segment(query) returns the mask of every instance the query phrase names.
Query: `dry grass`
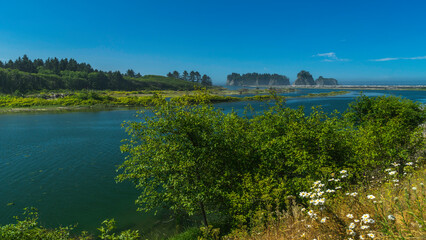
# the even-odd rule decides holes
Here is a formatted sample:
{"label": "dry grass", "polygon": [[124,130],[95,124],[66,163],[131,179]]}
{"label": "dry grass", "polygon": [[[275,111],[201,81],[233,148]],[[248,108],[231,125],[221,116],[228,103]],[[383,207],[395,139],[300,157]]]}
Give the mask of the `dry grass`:
{"label": "dry grass", "polygon": [[[374,187],[359,188],[348,193],[357,192],[356,197],[344,192],[337,193],[332,196],[324,194],[327,202],[323,205],[311,206],[306,210],[301,206],[293,204],[287,212],[275,212],[267,214],[259,214],[259,223],[249,231],[243,228],[233,232],[228,238],[236,240],[243,239],[263,240],[306,239],[328,240],[335,239],[426,239],[426,228],[425,224],[426,214],[425,210],[426,202],[426,189],[424,185],[426,178],[426,169],[422,167],[415,170],[409,165],[404,180],[400,181],[392,175],[388,174],[381,184]],[[314,219],[307,214],[309,210],[313,210],[317,215]],[[349,235],[351,222],[356,225],[352,230],[357,234]],[[362,221],[362,216],[369,213],[368,221]],[[368,229],[361,229],[361,226],[368,226]]]}

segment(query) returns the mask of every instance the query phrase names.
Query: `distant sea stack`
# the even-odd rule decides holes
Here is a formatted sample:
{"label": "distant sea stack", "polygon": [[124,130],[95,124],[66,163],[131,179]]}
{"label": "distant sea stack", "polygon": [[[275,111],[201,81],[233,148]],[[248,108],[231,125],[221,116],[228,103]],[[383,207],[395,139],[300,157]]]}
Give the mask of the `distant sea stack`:
{"label": "distant sea stack", "polygon": [[309,72],[302,70],[297,74],[297,78],[294,83],[294,85],[316,85],[316,84],[312,76]]}
{"label": "distant sea stack", "polygon": [[265,86],[266,85],[270,86],[283,85],[290,85],[290,83],[289,78],[283,75],[275,74],[266,74],[252,73],[248,73],[241,75],[237,73],[233,73],[229,75],[228,74],[226,85],[231,86],[254,86],[261,85]]}
{"label": "distant sea stack", "polygon": [[329,85],[338,85],[338,83],[336,79],[332,78],[323,78],[321,75],[319,78],[315,80],[316,85],[320,86]]}

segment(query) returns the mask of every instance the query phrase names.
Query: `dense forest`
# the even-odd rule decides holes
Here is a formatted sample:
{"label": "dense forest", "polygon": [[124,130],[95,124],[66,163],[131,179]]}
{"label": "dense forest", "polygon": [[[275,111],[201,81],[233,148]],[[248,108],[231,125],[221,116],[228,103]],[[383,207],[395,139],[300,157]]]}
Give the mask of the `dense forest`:
{"label": "dense forest", "polygon": [[269,74],[249,73],[243,74],[233,73],[227,76],[227,85],[235,86],[248,85],[290,85],[289,79],[287,76],[276,74]]}
{"label": "dense forest", "polygon": [[212,81],[210,77],[204,74],[205,75],[201,75],[198,71],[192,71],[189,73],[185,70],[182,74],[182,75],[177,71],[170,72],[167,74],[167,78],[168,77],[185,80],[186,81],[199,83],[203,85],[204,86],[210,86],[212,85]]}
{"label": "dense forest", "polygon": [[148,75],[144,76],[130,69],[124,74],[119,71],[103,71],[93,68],[90,64],[84,63],[80,63],[73,59],[67,59],[49,58],[46,60],[38,59],[30,60],[26,54],[22,58],[20,57],[14,61],[10,60],[5,62],[0,61],[0,92],[9,94],[14,93],[23,93],[44,90],[56,90],[60,89],[77,90],[87,89],[94,90],[135,90],[154,89],[188,90],[193,89],[195,83],[211,86],[211,79],[205,75],[201,79],[208,78],[208,81],[184,81],[178,77],[169,77]]}

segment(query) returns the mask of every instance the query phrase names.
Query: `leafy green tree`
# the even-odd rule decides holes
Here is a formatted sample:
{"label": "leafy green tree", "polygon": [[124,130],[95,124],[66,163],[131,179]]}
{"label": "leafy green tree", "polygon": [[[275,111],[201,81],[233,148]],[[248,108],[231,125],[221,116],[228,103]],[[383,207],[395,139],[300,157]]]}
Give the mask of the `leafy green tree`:
{"label": "leafy green tree", "polygon": [[201,79],[201,84],[204,86],[212,86],[212,81],[210,77],[204,74]]}
{"label": "leafy green tree", "polygon": [[345,116],[354,123],[358,125],[367,124],[373,122],[377,122],[379,125],[384,126],[390,121],[396,118],[400,119],[402,124],[406,125],[411,130],[426,120],[426,112],[422,109],[424,108],[419,102],[415,103],[411,100],[393,96],[387,96],[369,97],[362,95],[350,104]]}
{"label": "leafy green tree", "polygon": [[195,77],[195,82],[200,83],[201,83],[201,74],[197,71],[194,73]]}
{"label": "leafy green tree", "polygon": [[189,75],[187,71],[185,70],[183,73],[182,78],[183,80],[188,81],[189,79]]}
{"label": "leafy green tree", "polygon": [[135,77],[135,74],[134,70],[130,69],[128,69],[125,75],[131,77]]}
{"label": "leafy green tree", "polygon": [[179,79],[180,77],[180,75],[178,71],[173,71],[172,75],[174,78]]}
{"label": "leafy green tree", "polygon": [[196,80],[196,75],[194,71],[191,71],[189,75],[189,81],[191,82],[195,82]]}
{"label": "leafy green tree", "polygon": [[[394,161],[402,163],[411,159],[426,146],[419,127],[412,128],[408,123],[418,115],[424,113],[423,109],[410,110],[411,106],[399,101],[395,102],[391,99],[377,102],[379,108],[388,109],[386,102],[399,105],[403,115],[384,114],[391,117],[385,121],[381,119],[382,113],[368,110],[372,115],[364,119],[362,124],[354,124],[351,114],[326,114],[319,108],[313,108],[310,114],[305,114],[304,108],[294,109],[288,108],[277,98],[277,103],[260,114],[256,113],[249,118],[245,115],[240,116],[232,112],[227,114],[209,105],[191,105],[187,102],[199,104],[208,98],[204,93],[193,96],[180,97],[181,102],[161,100],[159,105],[140,122],[127,122],[125,125],[130,137],[122,147],[122,151],[128,153],[126,160],[120,168],[122,172],[118,177],[118,181],[132,180],[142,192],[137,202],[145,211],[163,207],[179,212],[183,211],[191,214],[200,213],[204,219],[204,223],[207,227],[209,213],[220,213],[233,219],[234,224],[250,224],[250,219],[259,211],[270,209],[282,209],[286,207],[286,196],[295,195],[312,184],[313,180],[322,178],[343,169],[353,173],[347,178],[353,182],[359,182],[372,177],[377,170]],[[363,105],[371,99],[360,99],[359,104]]]}
{"label": "leafy green tree", "polygon": [[[124,125],[130,137],[120,149],[128,154],[126,160],[121,166],[122,173],[118,176],[117,181],[132,180],[142,192],[137,201],[140,206],[139,210],[147,211],[162,207],[170,209],[176,212],[184,212],[190,215],[199,213],[203,218],[204,225],[208,227],[208,213],[227,209],[227,194],[238,181],[237,175],[243,172],[242,168],[250,168],[250,159],[253,155],[248,154],[243,146],[245,142],[243,130],[238,133],[237,129],[244,129],[244,124],[247,120],[239,117],[234,113],[227,115],[209,105],[190,105],[184,98],[179,102],[168,102],[160,98],[157,106],[152,109],[152,114],[148,113],[142,122],[126,122]],[[198,104],[203,101],[203,96],[196,96]],[[241,164],[236,161],[245,162]]]}

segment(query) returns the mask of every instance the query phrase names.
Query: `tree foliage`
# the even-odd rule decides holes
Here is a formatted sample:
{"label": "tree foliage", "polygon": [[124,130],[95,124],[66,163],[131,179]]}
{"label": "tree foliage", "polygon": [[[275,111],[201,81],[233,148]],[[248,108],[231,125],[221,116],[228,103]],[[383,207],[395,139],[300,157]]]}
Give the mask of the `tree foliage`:
{"label": "tree foliage", "polygon": [[[424,121],[424,111],[419,104],[393,97],[386,97],[375,99],[360,97],[345,114],[326,114],[319,108],[313,108],[310,114],[306,114],[303,108],[295,109],[287,108],[283,102],[278,101],[267,110],[251,117],[233,112],[226,114],[210,105],[204,104],[203,95],[199,94],[196,106],[187,102],[166,101],[160,98],[157,105],[148,114],[140,113],[144,117],[142,121],[125,122],[124,126],[130,137],[122,147],[122,151],[128,154],[126,161],[120,166],[121,172],[117,181],[132,180],[142,192],[137,201],[141,209],[146,211],[162,207],[190,214],[199,214],[207,219],[210,213],[225,215],[232,219],[234,224],[249,224],[249,218],[260,209],[279,208],[286,208],[286,196],[294,195],[311,185],[314,179],[320,179],[342,169],[350,171],[349,181],[355,183],[362,182],[371,177],[381,168],[395,161],[404,162],[411,161],[415,153],[424,148],[424,138],[418,125]],[[380,120],[386,115],[386,121]]]}
{"label": "tree foliage", "polygon": [[200,84],[203,86],[212,86],[212,78],[207,75],[206,74],[202,75],[197,71],[192,71],[189,73],[185,70],[182,75],[177,71],[170,72],[166,75],[169,77],[180,79],[191,82]]}
{"label": "tree foliage", "polygon": [[227,76],[227,83],[229,83],[233,82],[232,86],[233,85],[237,86],[246,85],[290,85],[289,79],[286,75],[273,74],[263,73],[265,74],[255,73],[247,73],[245,74],[233,73]]}
{"label": "tree foliage", "polygon": [[4,93],[11,94],[16,92],[23,93],[45,90],[57,90],[61,89],[76,90],[88,89],[93,90],[130,90],[155,89],[192,90],[194,86],[203,83],[202,77],[191,84],[177,79],[174,77],[155,76],[158,81],[147,83],[146,78],[152,78],[152,75],[143,76],[130,68],[124,75],[119,71],[104,71],[93,69],[88,63],[79,63],[73,59],[66,59],[49,58],[45,61],[41,59],[30,60],[25,54],[21,59],[21,57],[14,61],[10,60],[4,63],[0,61],[0,93]]}
{"label": "tree foliage", "polygon": [[134,240],[139,239],[139,231],[127,230],[120,233],[115,233],[115,223],[114,219],[110,219],[103,221],[100,228],[98,228],[100,234],[98,239],[84,231],[79,235],[72,233],[74,226],[60,227],[51,229],[41,226],[38,221],[38,213],[36,209],[32,208],[26,208],[23,215],[24,219],[21,220],[16,216],[16,223],[0,226],[0,239],[5,240],[90,240],[94,239],[111,240]]}

